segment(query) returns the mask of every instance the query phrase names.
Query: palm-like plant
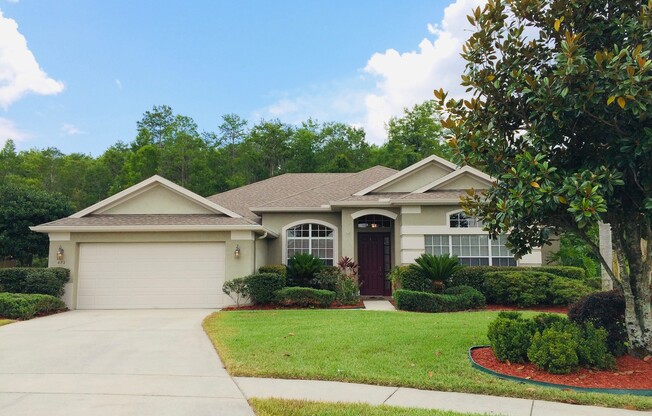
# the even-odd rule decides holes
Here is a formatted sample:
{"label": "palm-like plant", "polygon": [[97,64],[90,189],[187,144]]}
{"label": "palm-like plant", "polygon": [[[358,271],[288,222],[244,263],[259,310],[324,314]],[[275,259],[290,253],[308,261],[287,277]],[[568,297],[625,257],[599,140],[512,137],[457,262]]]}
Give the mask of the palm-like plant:
{"label": "palm-like plant", "polygon": [[314,278],[317,273],[325,266],[322,260],[308,253],[297,253],[288,259],[286,274],[287,286],[300,286],[305,287],[309,286],[309,281]]}
{"label": "palm-like plant", "polygon": [[439,282],[444,283],[457,271],[463,267],[456,256],[451,257],[447,254],[436,256],[425,253],[415,260],[416,263],[409,266],[419,273],[425,278],[433,282]]}

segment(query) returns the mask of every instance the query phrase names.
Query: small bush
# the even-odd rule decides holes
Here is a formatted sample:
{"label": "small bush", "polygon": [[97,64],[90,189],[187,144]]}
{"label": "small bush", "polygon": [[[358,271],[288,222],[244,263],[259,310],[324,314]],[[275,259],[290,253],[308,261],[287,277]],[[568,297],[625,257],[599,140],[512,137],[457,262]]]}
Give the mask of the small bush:
{"label": "small bush", "polygon": [[486,300],[484,295],[477,290],[469,286],[459,286],[450,288],[444,290],[442,294],[455,296],[456,310],[464,310],[480,308],[486,306]]}
{"label": "small bush", "polygon": [[358,282],[353,276],[349,276],[341,274],[338,279],[335,292],[336,292],[336,299],[340,304],[347,305],[357,305],[360,300],[360,290]]}
{"label": "small bush", "polygon": [[489,324],[488,335],[493,352],[500,361],[509,361],[515,363],[522,363],[527,361],[528,353],[536,327],[533,321],[523,319],[520,313],[514,312],[503,313],[502,311],[497,318]]}
{"label": "small bush", "polygon": [[4,291],[13,293],[34,294],[42,294],[60,297],[64,294],[65,289],[65,284],[69,282],[70,270],[63,268],[8,268],[4,269],[0,269],[0,285]]}
{"label": "small bush", "polygon": [[309,286],[316,289],[327,290],[335,292],[337,289],[338,280],[343,274],[338,267],[331,266],[329,267],[323,267],[320,271],[315,274],[314,278],[309,281]]}
{"label": "small bush", "polygon": [[398,290],[394,292],[394,298],[396,302],[397,308],[401,310],[423,312],[450,312],[470,309],[484,306],[485,302],[484,296],[475,289],[468,287],[452,288],[443,294],[436,294],[427,292],[404,290]]}
{"label": "small bush", "polygon": [[422,274],[420,272],[409,266],[403,266],[400,271],[401,279],[401,287],[403,290],[425,292],[432,292],[432,281],[428,279]]}
{"label": "small bush", "polygon": [[331,305],[335,299],[335,292],[327,290],[322,290],[305,287],[286,287],[275,292],[275,302],[285,306],[318,307],[327,307]]}
{"label": "small bush", "polygon": [[247,285],[246,278],[242,277],[241,278],[237,278],[226,281],[223,285],[223,292],[229,296],[236,304],[236,306],[240,306],[240,302],[249,296],[249,290]]}
{"label": "small bush", "polygon": [[0,293],[0,316],[9,319],[30,319],[36,316],[42,315],[46,315],[61,311],[66,310],[66,304],[60,299],[51,295],[31,294]]}
{"label": "small bush", "polygon": [[568,314],[569,320],[578,324],[581,326],[588,322],[592,323],[595,327],[605,329],[607,333],[607,345],[610,352],[616,356],[620,356],[626,353],[628,340],[625,323],[625,300],[621,293],[616,290],[612,290],[614,291],[594,293],[584,297],[573,304],[570,308]]}
{"label": "small bush", "polygon": [[566,317],[562,315],[558,314],[548,313],[542,313],[533,317],[532,319],[538,332],[542,332],[546,329],[554,327],[561,328],[567,327],[570,323]]}
{"label": "small bush", "polygon": [[488,302],[509,305],[516,305],[524,307],[541,304],[545,303],[548,298],[546,289],[550,284],[555,276],[547,273],[535,272],[501,272],[487,273],[484,282],[484,292]]}
{"label": "small bush", "polygon": [[248,290],[248,294],[251,300],[255,304],[268,304],[274,302],[274,292],[285,287],[284,277],[275,273],[258,273],[245,277],[245,283]]}
{"label": "small bush", "polygon": [[586,296],[596,291],[588,286],[584,281],[576,280],[560,277],[555,277],[550,283],[548,290],[548,297],[546,303],[554,305],[569,305]]}
{"label": "small bush", "polygon": [[527,352],[527,355],[531,362],[539,368],[554,374],[567,374],[576,370],[579,365],[579,358],[577,353],[578,345],[576,337],[570,332],[559,328],[553,327],[544,330],[542,333],[537,331],[531,339],[531,344]]}
{"label": "small bush", "polygon": [[258,270],[259,273],[273,273],[281,275],[285,277],[287,272],[286,267],[284,264],[273,264],[269,265],[261,266]]}
{"label": "small bush", "polygon": [[596,328],[591,322],[586,322],[580,331],[580,336],[578,344],[578,356],[580,365],[596,369],[604,370],[614,368],[615,364],[615,359],[609,350],[607,342],[608,334],[606,330],[602,328]]}
{"label": "small bush", "polygon": [[587,280],[586,272],[583,268],[570,266],[540,266],[536,267],[532,267],[532,270],[542,272],[549,273],[558,276],[574,280],[583,281]]}
{"label": "small bush", "polygon": [[307,287],[309,283],[324,266],[323,261],[320,259],[308,253],[298,253],[288,259],[288,264],[286,270],[287,286],[294,286]]}

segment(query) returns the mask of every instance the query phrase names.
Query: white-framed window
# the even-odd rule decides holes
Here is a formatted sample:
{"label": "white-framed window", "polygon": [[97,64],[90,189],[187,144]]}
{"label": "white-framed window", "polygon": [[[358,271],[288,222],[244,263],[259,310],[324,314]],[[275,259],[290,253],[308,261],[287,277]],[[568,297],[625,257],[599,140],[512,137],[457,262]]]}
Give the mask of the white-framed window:
{"label": "white-framed window", "polygon": [[334,265],[335,256],[334,243],[334,230],[325,225],[314,223],[303,223],[286,229],[286,258],[290,258],[297,253],[309,253],[316,257],[320,258],[326,265],[330,266]]}
{"label": "white-framed window", "polygon": [[462,211],[460,211],[449,215],[449,226],[452,228],[480,228],[483,226],[482,222],[474,217],[465,215],[467,214]]}
{"label": "white-framed window", "polygon": [[480,265],[509,266],[516,266],[516,261],[511,252],[505,247],[506,237],[501,235],[495,240],[490,239],[488,234],[456,234],[454,235],[425,235],[425,252],[437,256],[444,254],[448,254],[452,256],[457,256],[461,264],[473,266]]}

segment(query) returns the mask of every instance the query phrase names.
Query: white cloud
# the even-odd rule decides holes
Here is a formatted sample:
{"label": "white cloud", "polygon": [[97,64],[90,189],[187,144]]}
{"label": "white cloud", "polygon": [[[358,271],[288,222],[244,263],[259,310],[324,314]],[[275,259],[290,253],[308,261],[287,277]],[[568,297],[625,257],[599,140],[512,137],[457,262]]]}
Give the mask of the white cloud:
{"label": "white cloud", "polygon": [[61,127],[61,132],[65,135],[70,136],[82,134],[86,133],[74,125],[69,123],[63,123]]}
{"label": "white cloud", "polygon": [[17,128],[12,121],[5,118],[0,117],[0,145],[4,145],[4,143],[9,139],[16,141],[14,142],[25,140],[31,136],[27,133],[22,131]]}
{"label": "white cloud", "polygon": [[114,81],[116,85],[119,88],[117,89],[122,89],[123,87],[121,80],[117,79],[114,80]]}
{"label": "white cloud", "polygon": [[433,97],[432,92],[434,88],[443,88],[449,91],[451,96],[456,97],[464,95],[464,90],[460,85],[460,77],[464,68],[464,62],[460,56],[462,46],[471,33],[471,27],[466,18],[472,9],[484,3],[484,0],[458,0],[445,9],[443,19],[440,24],[431,24],[426,27],[435,38],[431,40],[426,38],[420,42],[418,51],[401,53],[393,49],[374,54],[369,60],[364,70],[377,79],[376,90],[366,96],[366,119],[364,123],[368,138],[373,142],[382,142],[386,135],[385,124],[391,116],[400,115],[404,107],[410,107]]}
{"label": "white cloud", "polygon": [[51,78],[41,69],[34,56],[28,47],[26,39],[18,30],[18,26],[15,20],[4,17],[0,10],[0,106],[6,109],[25,94],[30,92],[42,95],[48,95],[60,93],[64,88],[63,83]]}

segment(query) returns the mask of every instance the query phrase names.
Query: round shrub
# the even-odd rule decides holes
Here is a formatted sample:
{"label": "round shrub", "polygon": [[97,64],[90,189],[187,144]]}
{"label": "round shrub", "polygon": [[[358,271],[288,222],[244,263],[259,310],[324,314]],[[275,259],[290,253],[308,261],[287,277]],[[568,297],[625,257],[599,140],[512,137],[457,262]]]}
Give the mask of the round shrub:
{"label": "round shrub", "polygon": [[409,266],[405,266],[401,271],[401,288],[408,291],[431,292],[432,290],[432,281],[426,277],[416,269]]}
{"label": "round shrub", "polygon": [[254,304],[268,304],[274,302],[274,292],[285,287],[284,277],[275,273],[258,273],[246,277],[245,282],[248,292],[249,297]]}
{"label": "round shrub", "polygon": [[563,329],[553,327],[544,330],[542,333],[537,331],[531,339],[531,344],[527,351],[527,356],[531,362],[541,369],[554,374],[567,374],[576,370],[579,365],[579,358],[577,353],[578,343],[576,339],[571,332]]}
{"label": "round shrub", "polygon": [[563,277],[555,277],[550,283],[547,303],[555,305],[569,305],[586,296],[596,291],[590,287],[589,287],[585,281],[568,279]]}
{"label": "round shrub", "polygon": [[547,313],[542,313],[533,317],[532,319],[538,332],[542,332],[546,329],[554,327],[559,328],[564,328],[571,324],[568,319],[564,316],[559,314]]}
{"label": "round shrub", "polygon": [[36,316],[46,315],[65,310],[67,309],[65,303],[60,299],[51,295],[33,294],[0,293],[0,316],[10,319],[30,319]]}
{"label": "round shrub", "polygon": [[324,266],[323,261],[320,259],[308,253],[297,253],[288,259],[288,264],[286,270],[287,286],[296,286],[305,287],[309,286],[309,283]]}
{"label": "round shrub", "polygon": [[458,286],[450,288],[444,290],[442,294],[455,296],[455,301],[457,309],[458,310],[476,309],[486,306],[486,300],[484,295],[477,290],[469,286]]}
{"label": "round shrub", "polygon": [[578,346],[578,354],[580,365],[601,370],[610,369],[615,366],[615,359],[609,350],[607,342],[608,334],[606,330],[602,328],[596,328],[592,323],[587,322],[581,330],[581,337]]}
{"label": "round shrub", "polygon": [[509,361],[515,363],[521,363],[526,362],[533,335],[537,329],[532,321],[523,319],[519,313],[512,312],[510,313],[500,313],[498,317],[489,324],[488,335],[493,352],[500,361]]}
{"label": "round shrub", "polygon": [[545,304],[548,298],[547,288],[555,277],[554,275],[542,272],[527,272],[518,271],[514,272],[502,272],[486,273],[484,284],[484,293],[488,302],[509,305],[516,305],[523,307]]}
{"label": "round shrub", "polygon": [[286,287],[275,292],[275,302],[285,306],[318,307],[327,307],[331,305],[335,299],[335,292],[327,290],[322,290],[305,287]]}
{"label": "round shrub", "polygon": [[259,273],[275,273],[284,276],[286,276],[286,266],[283,264],[273,264],[269,265],[261,266],[258,270]]}
{"label": "round shrub", "polygon": [[616,356],[620,356],[626,353],[628,340],[625,323],[625,301],[623,296],[617,289],[613,291],[594,293],[584,297],[573,304],[570,308],[568,314],[569,320],[580,325],[590,322],[596,327],[605,329],[607,332],[607,345],[610,352]]}
{"label": "round shrub", "polygon": [[327,266],[322,268],[309,282],[309,287],[322,290],[326,290],[335,292],[337,289],[338,281],[343,273],[342,273],[338,267],[331,266]]}

